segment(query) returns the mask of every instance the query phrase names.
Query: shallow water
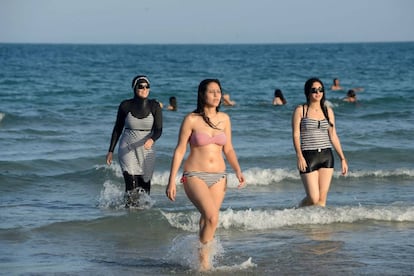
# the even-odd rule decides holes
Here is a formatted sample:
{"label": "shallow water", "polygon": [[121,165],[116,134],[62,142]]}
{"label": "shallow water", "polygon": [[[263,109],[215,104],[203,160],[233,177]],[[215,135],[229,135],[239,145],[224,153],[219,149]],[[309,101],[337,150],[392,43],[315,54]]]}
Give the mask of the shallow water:
{"label": "shallow water", "polygon": [[[91,274],[108,275],[191,275],[197,271],[197,243],[198,213],[186,197],[179,183],[176,203],[169,202],[164,194],[172,152],[176,144],[179,124],[185,114],[195,108],[196,91],[199,81],[208,77],[220,78],[224,89],[238,104],[234,107],[222,107],[232,118],[233,140],[247,183],[246,189],[238,190],[234,174],[229,169],[228,190],[222,209],[216,239],[213,275],[309,275],[409,275],[413,270],[414,188],[414,150],[411,138],[414,134],[413,98],[414,86],[414,43],[351,44],[231,45],[44,45],[0,44],[0,149],[0,273],[7,275]],[[350,104],[342,101],[345,92],[326,91],[335,111],[337,128],[350,168],[349,176],[345,177],[339,175],[338,160],[326,208],[295,208],[305,194],[298,174],[291,138],[290,121],[293,109],[304,101],[303,84],[309,76],[319,76],[328,87],[334,77],[338,77],[345,88],[363,87],[364,91],[358,93],[359,104]],[[151,195],[143,209],[123,209],[123,179],[117,161],[110,168],[104,164],[118,104],[122,100],[131,97],[130,81],[137,73],[146,73],[151,79],[151,96],[165,103],[172,94],[178,98],[178,112],[164,111],[164,133],[156,144],[157,160]],[[287,106],[275,107],[270,105],[275,87],[282,89],[288,101]]]}

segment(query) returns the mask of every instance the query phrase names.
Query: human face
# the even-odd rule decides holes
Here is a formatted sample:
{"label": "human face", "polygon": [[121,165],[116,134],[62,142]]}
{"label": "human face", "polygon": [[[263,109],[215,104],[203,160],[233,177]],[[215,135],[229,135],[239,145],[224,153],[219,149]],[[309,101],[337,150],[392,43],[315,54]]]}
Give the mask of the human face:
{"label": "human face", "polygon": [[136,90],[136,95],[141,98],[145,98],[144,99],[148,97],[150,89],[150,87],[147,83],[143,82],[138,84],[137,83]]}
{"label": "human face", "polygon": [[316,100],[321,100],[323,96],[324,90],[321,83],[317,82],[314,82],[310,90],[310,98]]}
{"label": "human face", "polygon": [[211,107],[215,107],[219,106],[221,99],[222,93],[218,84],[214,82],[212,82],[208,84],[205,96],[206,105]]}

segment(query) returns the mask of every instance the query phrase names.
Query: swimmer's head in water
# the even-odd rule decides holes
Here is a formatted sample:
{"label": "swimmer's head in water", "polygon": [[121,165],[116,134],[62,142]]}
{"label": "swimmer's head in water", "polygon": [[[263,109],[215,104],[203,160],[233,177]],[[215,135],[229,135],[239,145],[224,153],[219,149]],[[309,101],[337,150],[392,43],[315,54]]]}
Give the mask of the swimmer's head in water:
{"label": "swimmer's head in water", "polygon": [[350,89],[349,91],[348,89],[347,96],[350,97],[355,97],[356,95],[354,90]]}

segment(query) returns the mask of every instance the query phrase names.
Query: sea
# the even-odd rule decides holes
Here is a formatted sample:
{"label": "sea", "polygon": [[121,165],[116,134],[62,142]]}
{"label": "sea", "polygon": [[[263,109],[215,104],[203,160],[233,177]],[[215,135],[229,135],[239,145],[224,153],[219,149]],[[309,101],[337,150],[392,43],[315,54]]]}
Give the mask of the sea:
{"label": "sea", "polygon": [[[287,44],[105,45],[73,44],[0,44],[0,275],[344,275],[414,275],[414,42],[390,43]],[[196,108],[198,83],[205,78],[217,78],[236,105],[220,108],[231,117],[233,144],[246,180],[246,188],[238,189],[234,172],[228,166],[228,185],[213,246],[213,269],[206,273],[198,273],[198,212],[188,199],[178,178],[176,202],[169,201],[165,195],[171,161],[182,119]],[[178,111],[163,110],[163,134],[155,144],[156,164],[150,196],[143,196],[139,207],[126,209],[123,202],[124,184],[116,152],[111,167],[104,162],[120,101],[133,97],[130,81],[138,74],[147,75],[151,82],[150,96],[167,106],[170,95],[178,99]],[[342,177],[338,156],[326,207],[297,208],[305,193],[297,168],[291,133],[291,118],[295,107],[306,102],[302,86],[309,77],[320,77],[326,88],[326,97],[335,112],[336,127],[349,167],[349,174]],[[272,106],[275,88],[281,88],[288,102],[283,106]],[[353,88],[360,88],[356,103],[343,102],[346,92]],[[343,91],[329,90],[334,78],[339,78]]]}

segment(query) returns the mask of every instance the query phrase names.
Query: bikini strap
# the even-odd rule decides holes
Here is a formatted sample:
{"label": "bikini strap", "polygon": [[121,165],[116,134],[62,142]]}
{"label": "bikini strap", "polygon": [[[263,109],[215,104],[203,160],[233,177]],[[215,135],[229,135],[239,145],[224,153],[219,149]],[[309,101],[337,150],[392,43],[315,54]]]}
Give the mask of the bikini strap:
{"label": "bikini strap", "polygon": [[303,111],[303,117],[305,117],[305,114],[307,118],[308,109],[309,109],[308,107],[306,110],[306,115],[305,113],[305,104],[302,105]]}

